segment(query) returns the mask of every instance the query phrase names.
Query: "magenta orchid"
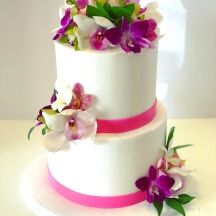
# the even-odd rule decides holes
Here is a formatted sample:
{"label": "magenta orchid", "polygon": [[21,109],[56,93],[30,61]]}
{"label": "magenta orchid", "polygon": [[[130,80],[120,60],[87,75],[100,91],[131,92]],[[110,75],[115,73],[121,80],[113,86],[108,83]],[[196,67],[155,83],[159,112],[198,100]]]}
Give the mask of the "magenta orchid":
{"label": "magenta orchid", "polygon": [[157,26],[157,24],[153,19],[136,21],[129,23],[128,22],[125,18],[122,18],[122,23],[120,29],[119,27],[115,27],[107,30],[104,34],[107,39],[111,44],[116,45],[120,45],[123,50],[128,53],[131,52],[137,53],[141,52],[141,48],[152,48],[154,47],[153,42],[157,39],[157,35],[155,31]]}
{"label": "magenta orchid", "polygon": [[72,26],[71,27],[77,26],[76,25],[76,24],[73,20],[71,16],[71,8],[67,8],[65,11],[65,13],[62,19],[61,20],[61,25],[60,29],[58,29],[54,37],[53,36],[53,40],[57,40],[64,36],[66,31],[67,31],[68,27]]}
{"label": "magenta orchid", "polygon": [[150,203],[152,203],[156,201],[158,202],[162,202],[166,199],[171,196],[171,188],[174,184],[175,183],[174,179],[169,177],[165,175],[157,175],[159,174],[155,167],[154,166],[150,166],[148,175],[147,177],[143,177],[137,180],[135,184],[136,184],[137,188],[139,188],[142,192],[146,191],[147,195],[147,201]]}
{"label": "magenta orchid", "polygon": [[107,49],[107,47],[109,43],[105,37],[104,38],[104,34],[105,30],[101,29],[98,29],[97,31],[93,33],[90,37],[90,44],[93,49],[98,50],[104,50],[106,47]]}
{"label": "magenta orchid", "polygon": [[192,201],[195,198],[187,194],[181,194],[186,179],[184,178],[188,175],[188,171],[183,168],[185,161],[181,159],[176,150],[183,148],[191,146],[190,144],[172,147],[171,146],[173,139],[175,128],[176,127],[172,127],[168,135],[167,140],[165,143],[165,147],[162,148],[164,151],[163,157],[159,159],[156,165],[151,165],[146,176],[142,177],[135,182],[136,187],[143,192],[146,192],[147,198],[147,202],[152,203],[156,209],[159,216],[161,215],[163,208],[163,204],[165,201],[167,205],[177,211],[184,216],[185,216],[185,212],[183,206],[184,205]]}

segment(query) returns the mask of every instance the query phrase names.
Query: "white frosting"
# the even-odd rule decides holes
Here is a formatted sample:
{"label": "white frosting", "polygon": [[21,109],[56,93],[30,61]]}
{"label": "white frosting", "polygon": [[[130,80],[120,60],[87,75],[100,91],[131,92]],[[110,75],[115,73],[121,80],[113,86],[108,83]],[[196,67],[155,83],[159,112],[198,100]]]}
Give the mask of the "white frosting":
{"label": "white frosting", "polygon": [[[114,196],[132,193],[138,191],[135,185],[135,181],[146,174],[150,165],[156,162],[161,153],[161,146],[164,145],[166,130],[166,109],[158,102],[157,109],[157,114],[153,121],[141,128],[130,132],[119,134],[102,134],[97,136],[94,141],[89,139],[87,140],[82,140],[71,144],[68,150],[53,153],[49,153],[48,164],[50,170],[54,178],[63,185],[77,192],[91,195],[104,196]],[[62,142],[62,136],[51,133],[47,133],[45,141],[54,142]]]}
{"label": "white frosting", "polygon": [[153,49],[143,49],[141,53],[128,55],[120,49],[111,49],[104,51],[96,51],[92,50],[82,51],[74,51],[70,45],[65,45],[55,42],[57,67],[57,77],[66,81],[73,85],[78,82],[80,82],[84,86],[86,93],[95,95],[95,105],[98,111],[97,118],[100,119],[112,119],[129,117],[143,112],[150,108],[153,104],[155,99],[156,83],[157,57],[157,48]]}

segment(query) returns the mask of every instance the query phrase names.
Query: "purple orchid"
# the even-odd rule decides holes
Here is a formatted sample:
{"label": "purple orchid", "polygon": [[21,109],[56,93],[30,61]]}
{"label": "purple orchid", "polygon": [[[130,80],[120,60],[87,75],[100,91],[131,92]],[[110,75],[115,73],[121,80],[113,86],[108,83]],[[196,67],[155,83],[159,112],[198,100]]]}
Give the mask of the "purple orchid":
{"label": "purple orchid", "polygon": [[137,180],[135,184],[136,184],[137,188],[144,192],[146,191],[147,195],[147,200],[149,203],[153,203],[155,201],[162,202],[168,198],[172,195],[171,188],[174,185],[175,181],[174,179],[168,176],[164,175],[158,175],[158,171],[157,170],[154,166],[150,166],[149,170],[148,177],[143,177]]}
{"label": "purple orchid", "polygon": [[53,38],[53,40],[57,40],[63,36],[64,36],[66,31],[69,26],[74,26],[76,25],[74,21],[73,23],[73,19],[71,17],[71,8],[67,8],[65,11],[65,13],[62,19],[61,20],[61,28],[59,30],[58,29],[56,34]]}
{"label": "purple orchid", "polygon": [[92,102],[92,95],[88,94],[85,94],[84,88],[83,87],[80,83],[76,83],[73,88],[72,93],[73,91],[73,95],[70,106],[68,106],[72,109],[76,110],[80,109],[84,111],[85,110],[89,108],[91,106]]}
{"label": "purple orchid", "polygon": [[141,48],[151,48],[153,47],[152,42],[153,42],[157,39],[157,35],[155,31],[157,26],[157,25],[156,21],[152,19],[146,20],[141,20],[135,21],[129,24],[127,20],[123,17],[121,27],[116,27],[109,29],[105,31],[104,35],[111,44],[116,45],[120,44],[121,48],[127,53],[132,52],[137,53],[141,52]]}
{"label": "purple orchid", "polygon": [[107,47],[108,43],[107,39],[104,37],[104,33],[105,31],[101,29],[99,29],[93,33],[90,37],[90,44],[93,49],[98,50],[103,50]]}

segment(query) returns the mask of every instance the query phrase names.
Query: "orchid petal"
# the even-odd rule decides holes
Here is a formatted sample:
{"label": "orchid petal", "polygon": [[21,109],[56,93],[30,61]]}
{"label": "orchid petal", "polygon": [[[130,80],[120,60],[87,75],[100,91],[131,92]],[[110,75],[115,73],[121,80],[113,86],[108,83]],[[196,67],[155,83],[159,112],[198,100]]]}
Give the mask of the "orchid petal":
{"label": "orchid petal", "polygon": [[61,150],[68,149],[69,147],[69,143],[67,139],[66,138],[63,133],[59,133],[53,132],[52,131],[48,133],[44,136],[43,143],[46,149],[51,152],[56,152]]}
{"label": "orchid petal", "polygon": [[123,32],[127,32],[129,29],[129,24],[125,17],[122,18],[121,31]]}
{"label": "orchid petal", "polygon": [[70,16],[70,12],[71,8],[67,8],[65,12],[65,14],[61,20],[61,25],[64,27],[68,25],[70,21],[71,17]]}
{"label": "orchid petal", "polygon": [[187,170],[181,167],[174,167],[166,171],[170,174],[178,174],[182,176],[188,176],[190,172],[190,171]]}
{"label": "orchid petal", "polygon": [[104,17],[96,16],[93,17],[96,23],[96,24],[100,26],[108,29],[111,28],[115,27],[115,25],[108,19]]}
{"label": "orchid petal", "polygon": [[122,43],[120,43],[121,48],[127,53],[130,53],[130,49],[129,48],[126,44]]}
{"label": "orchid petal", "polygon": [[80,98],[85,94],[83,86],[79,83],[75,83],[72,92],[73,90],[73,93],[76,98]]}
{"label": "orchid petal", "polygon": [[149,192],[148,190],[147,193],[147,202],[152,203],[154,200],[154,194]]}
{"label": "orchid petal", "polygon": [[142,37],[149,39],[151,38],[148,38],[148,35],[152,35],[157,26],[157,24],[154,20],[150,19],[149,20],[145,20],[137,21],[133,22],[130,26],[130,33],[132,38],[139,37],[144,38]]}
{"label": "orchid petal", "polygon": [[157,177],[157,171],[155,167],[154,166],[150,166],[149,171],[149,176],[150,180],[155,180]]}
{"label": "orchid petal", "polygon": [[151,2],[146,5],[147,10],[152,11],[152,10],[156,10],[159,6],[157,2],[155,1],[156,2]]}
{"label": "orchid petal", "polygon": [[161,176],[158,178],[157,177],[156,183],[158,187],[164,191],[169,191],[172,186],[173,186],[175,182],[173,178],[163,175]]}
{"label": "orchid petal", "polygon": [[64,100],[67,105],[69,105],[72,99],[72,89],[70,85],[68,83],[61,79],[57,79],[55,84],[55,88],[58,93],[57,95],[57,99],[59,97],[63,99],[61,100]]}
{"label": "orchid petal", "polygon": [[93,97],[92,99],[92,95],[87,94],[82,98],[82,102],[81,109],[84,110],[88,109],[92,103]]}
{"label": "orchid petal", "polygon": [[183,186],[183,182],[180,176],[176,175],[172,176],[172,177],[175,181],[174,185],[171,187],[171,190],[175,191],[180,190]]}
{"label": "orchid petal", "polygon": [[64,17],[66,9],[70,8],[70,6],[64,4],[64,5],[61,6],[59,10],[59,16],[61,20],[63,17]]}
{"label": "orchid petal", "polygon": [[60,113],[67,105],[67,104],[64,99],[63,97],[58,94],[55,96],[57,97],[56,101],[52,103],[51,108],[52,106],[52,109],[56,111],[57,109]]}
{"label": "orchid petal", "polygon": [[149,178],[147,177],[143,177],[139,179],[135,182],[136,187],[142,191],[144,192],[145,191],[149,190],[150,186],[150,182],[151,183]]}
{"label": "orchid petal", "polygon": [[45,112],[42,112],[42,114],[45,120],[47,127],[51,130],[55,132],[59,132],[64,131],[64,129],[69,117],[65,115],[61,115],[60,113],[56,114],[49,114]]}
{"label": "orchid petal", "polygon": [[120,43],[122,35],[122,33],[120,29],[116,27],[109,29],[106,31],[105,31],[104,35],[110,43],[114,45],[118,45]]}
{"label": "orchid petal", "polygon": [[76,23],[78,27],[79,37],[89,37],[91,33],[97,29],[98,27],[98,26],[95,21],[94,19],[90,18],[85,15],[81,14],[78,14],[73,17],[74,22]]}
{"label": "orchid petal", "polygon": [[163,16],[157,11],[149,11],[148,13],[148,10],[145,14],[145,19],[152,19],[155,20],[159,25],[163,20]]}
{"label": "orchid petal", "polygon": [[61,114],[61,115],[70,116],[75,112],[76,112],[76,110],[70,109],[66,109],[62,111]]}

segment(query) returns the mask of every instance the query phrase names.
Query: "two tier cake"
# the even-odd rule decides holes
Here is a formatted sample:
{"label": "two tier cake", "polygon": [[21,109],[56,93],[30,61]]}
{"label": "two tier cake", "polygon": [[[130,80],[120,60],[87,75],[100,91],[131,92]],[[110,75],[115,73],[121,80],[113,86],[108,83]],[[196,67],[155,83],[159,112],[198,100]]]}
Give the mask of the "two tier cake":
{"label": "two tier cake", "polygon": [[[176,201],[180,207],[193,199],[189,195],[178,193],[182,186],[182,179],[186,174],[184,167],[184,162],[177,153],[179,146],[171,148],[171,144],[174,131],[174,127],[166,139],[166,124],[167,120],[166,111],[162,104],[156,98],[157,46],[158,48],[159,30],[158,25],[162,19],[157,9],[157,3],[151,3],[142,8],[138,1],[107,1],[67,0],[66,4],[60,8],[61,26],[57,29],[54,37],[57,67],[57,78],[53,95],[48,105],[41,109],[38,115],[36,125],[30,130],[29,137],[34,128],[43,125],[44,145],[49,152],[48,157],[48,170],[50,183],[56,191],[71,201],[90,207],[105,208],[118,208],[132,205],[146,200],[155,206],[160,215],[165,200],[169,206],[183,214],[180,210],[175,208],[172,202]],[[183,203],[184,198],[188,201]]]}

